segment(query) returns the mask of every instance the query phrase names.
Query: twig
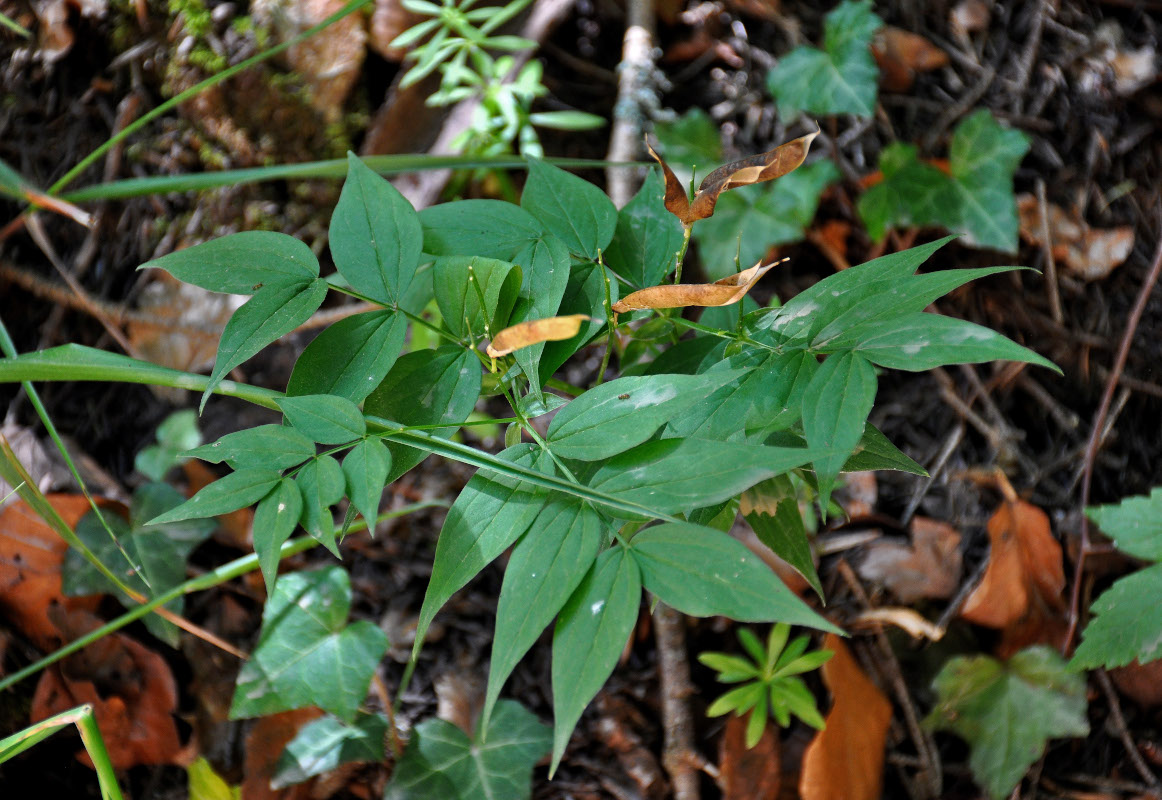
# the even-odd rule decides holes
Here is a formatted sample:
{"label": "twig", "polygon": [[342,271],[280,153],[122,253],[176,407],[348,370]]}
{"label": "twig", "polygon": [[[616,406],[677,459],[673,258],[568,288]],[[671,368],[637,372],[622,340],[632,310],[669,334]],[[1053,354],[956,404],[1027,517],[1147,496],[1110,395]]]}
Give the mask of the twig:
{"label": "twig", "polygon": [[996,68],[992,65],[987,65],[983,70],[979,81],[969,90],[952,106],[948,107],[934,123],[923,140],[924,150],[930,150],[950,125],[974,107],[987,91],[996,76]]}
{"label": "twig", "polygon": [[699,776],[694,755],[694,727],[687,701],[688,696],[693,692],[689,674],[683,614],[660,602],[654,613],[655,635],[658,652],[664,733],[663,765],[672,780],[674,800],[700,800]]}
{"label": "twig", "polygon": [[1039,207],[1039,214],[1040,236],[1045,257],[1046,288],[1052,317],[1055,323],[1062,324],[1064,318],[1059,291],[1056,264],[1048,221],[1048,207],[1044,181],[1039,178],[1036,182],[1036,195]]}
{"label": "twig", "polygon": [[[1082,476],[1080,504],[1082,511],[1089,505],[1093,471],[1101,441],[1106,416],[1110,409],[1118,381],[1127,361],[1131,344],[1147,303],[1162,271],[1162,236],[1160,236],[1151,266],[1142,284],[1126,325],[1109,378],[1093,423],[1085,454]],[[1083,512],[1080,516],[1080,547],[1075,566],[1070,596],[1069,625],[1063,643],[1063,652],[1069,652],[1078,627],[1080,612],[1080,587],[1086,557],[1090,547],[1089,521]]]}
{"label": "twig", "polygon": [[1142,779],[1150,788],[1152,794],[1156,797],[1162,796],[1162,784],[1146,764],[1131,737],[1115,691],[1105,670],[1099,668],[1093,673],[1105,696],[1110,708],[1109,718],[1118,736],[1124,747],[1131,762]]}
{"label": "twig", "polygon": [[963,437],[965,430],[964,424],[960,423],[954,429],[945,442],[932,465],[928,476],[923,481],[911,498],[900,520],[902,526],[907,526],[922,500],[933,483],[943,471],[949,459],[959,445]]}
{"label": "twig", "polygon": [[[654,0],[630,0],[627,5],[627,22],[623,42],[622,60],[618,67],[618,96],[613,111],[613,121],[607,160],[612,161],[633,161],[640,155],[645,117],[646,96],[652,91],[654,23]],[[640,178],[634,171],[611,167],[606,170],[608,194],[619,209],[629,201]]]}
{"label": "twig", "polygon": [[1018,72],[1012,88],[1013,106],[1015,111],[1019,113],[1024,109],[1024,94],[1027,87],[1035,60],[1040,47],[1044,22],[1048,4],[1047,0],[1039,0],[1033,17],[1031,29],[1024,49],[1018,62]]}

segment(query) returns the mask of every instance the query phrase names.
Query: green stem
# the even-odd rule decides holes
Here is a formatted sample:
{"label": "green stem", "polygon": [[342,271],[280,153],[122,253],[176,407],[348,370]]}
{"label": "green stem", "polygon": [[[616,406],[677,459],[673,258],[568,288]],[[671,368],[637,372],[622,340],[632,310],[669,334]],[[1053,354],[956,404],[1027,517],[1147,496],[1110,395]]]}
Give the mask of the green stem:
{"label": "green stem", "polygon": [[94,765],[103,797],[107,800],[121,800],[122,796],[113,765],[104,741],[97,724],[92,706],[86,703],[77,710],[81,712],[76,722],[84,745]]}
{"label": "green stem", "polygon": [[550,378],[545,384],[546,388],[551,388],[568,394],[573,397],[578,397],[586,391],[585,389],[555,378]]}
{"label": "green stem", "polygon": [[676,254],[676,263],[673,284],[680,284],[685,255],[688,249],[692,231],[692,225],[683,227],[683,240],[680,248]]}
{"label": "green stem", "polygon": [[612,307],[610,281],[608,272],[602,262],[601,254],[599,251],[597,263],[599,269],[601,269],[604,282],[604,305],[606,316],[606,322],[608,334],[607,346],[603,355],[599,371],[594,386],[602,385],[610,359],[610,355],[616,344],[616,327],[614,323],[614,313]]}
{"label": "green stem", "polygon": [[345,6],[319,23],[288,40],[222,71],[181,92],[131,123],[113,136],[83,159],[50,187],[47,192],[50,196],[57,194],[111,148],[158,117],[205,90],[234,76],[297,45],[351,13],[368,4],[371,0],[353,0]]}

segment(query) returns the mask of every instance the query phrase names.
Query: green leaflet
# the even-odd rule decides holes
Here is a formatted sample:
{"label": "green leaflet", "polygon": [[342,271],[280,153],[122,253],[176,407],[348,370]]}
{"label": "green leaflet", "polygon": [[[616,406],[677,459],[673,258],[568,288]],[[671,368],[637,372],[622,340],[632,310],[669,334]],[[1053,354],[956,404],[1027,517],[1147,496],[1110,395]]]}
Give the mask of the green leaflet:
{"label": "green leaflet", "polygon": [[657,375],[618,378],[594,388],[567,404],[552,420],[546,437],[552,451],[559,456],[587,461],[601,460],[622,452],[651,438],[656,430],[670,419],[681,419],[689,408],[704,399],[706,394],[739,377],[740,371],[724,370],[700,375]]}
{"label": "green leaflet", "polygon": [[[528,320],[548,318],[557,314],[568,285],[570,274],[570,260],[567,247],[556,237],[548,237],[530,244],[514,256],[514,261],[522,270],[521,296],[517,303],[510,320],[512,324]],[[539,363],[546,344],[540,343],[517,350],[513,355],[516,361],[529,379],[534,398],[542,397]]]}
{"label": "green leaflet", "polygon": [[407,749],[397,765],[385,793],[385,800],[478,800],[482,798],[513,800],[529,800],[533,766],[549,751],[551,743],[549,729],[519,703],[505,700],[498,703],[486,728],[478,730],[472,739],[453,724],[437,718],[426,719],[415,727]]}
{"label": "green leaflet", "polygon": [[539,220],[549,232],[555,235],[575,254],[595,261],[610,243],[617,223],[618,212],[605,193],[591,183],[538,159],[529,159],[529,176],[521,196],[521,206]]}
{"label": "green leaflet", "polygon": [[554,717],[553,752],[550,775],[556,770],[573,730],[585,708],[610,676],[637,622],[641,596],[641,580],[636,561],[624,547],[617,546],[601,554],[560,612],[553,636],[552,675]]}
{"label": "green leaflet", "polygon": [[387,638],[376,625],[365,620],[346,624],[351,600],[350,580],[345,570],[335,565],[319,570],[282,575],[263,611],[263,624],[258,644],[239,674],[230,713],[231,720],[259,716],[314,705],[351,724],[359,706],[365,698],[374,670],[388,647]]}
{"label": "green leaflet", "polygon": [[486,697],[481,719],[485,725],[501,689],[515,666],[554,618],[584,577],[597,555],[605,534],[605,526],[601,517],[587,504],[572,498],[550,500],[515,546],[506,569],[498,604]]}
{"label": "green leaflet", "polygon": [[366,433],[366,423],[360,410],[352,401],[332,395],[309,395],[311,396],[287,397],[279,400],[278,405],[292,426],[315,442],[322,444],[342,444],[361,437]]}
{"label": "green leaflet", "polygon": [[326,716],[311,722],[301,728],[279,758],[271,782],[271,788],[277,790],[303,782],[316,775],[324,774],[346,763],[379,762],[385,758],[384,745],[388,731],[388,718],[381,714],[360,714],[351,726],[333,716]]}
{"label": "green leaflet", "polygon": [[815,568],[810,545],[795,491],[789,476],[782,475],[763,482],[751,488],[745,496],[751,500],[745,518],[760,541],[802,575],[821,600],[825,599],[821,583]]}
{"label": "green leaflet", "polygon": [[[604,255],[605,262],[612,270],[639,289],[657,285],[675,267],[677,254],[681,247],[683,236],[681,222],[664,207],[664,182],[657,168],[650,170],[638,193],[618,212],[614,235]],[[717,130],[714,135],[717,144]]]}
{"label": "green leaflet", "polygon": [[[526,531],[549,499],[550,491],[489,471],[481,470],[469,481],[449,510],[438,538],[432,572],[417,623],[413,657],[417,657],[427,630],[434,616],[448,599],[504,551]],[[550,470],[547,457],[537,458],[537,449],[532,444],[519,444],[500,453],[499,458],[523,466]]]}
{"label": "green leaflet", "polygon": [[878,381],[871,363],[860,354],[849,352],[826,358],[804,391],[802,403],[803,427],[809,447],[830,451],[830,455],[814,461],[814,468],[819,483],[820,507],[826,510],[836,477],[863,436],[864,427],[873,404]]}
{"label": "green leaflet", "polygon": [[375,523],[378,516],[380,501],[391,465],[391,455],[386,445],[379,438],[368,438],[353,447],[342,461],[342,469],[346,483],[346,493],[355,507],[367,522],[369,531],[374,534]]}
{"label": "green leaflet", "polygon": [[278,424],[267,424],[225,435],[217,441],[185,452],[184,456],[197,458],[212,463],[226,463],[236,470],[248,467],[261,467],[277,470],[281,470],[296,466],[315,455],[316,449],[312,441],[293,428]]}
{"label": "green leaflet", "polygon": [[287,394],[292,396],[322,394],[330,394],[358,403],[375,389],[393,366],[403,346],[407,329],[407,320],[403,315],[385,310],[352,315],[331,325],[308,345],[296,362],[287,386]]}
{"label": "green leaflet", "polygon": [[454,335],[462,339],[490,337],[507,325],[521,285],[521,270],[510,262],[487,258],[462,256],[448,256],[436,259],[434,278],[435,297],[445,324]]}
{"label": "green leaflet", "polygon": [[517,253],[544,236],[545,230],[537,219],[520,207],[499,200],[463,200],[429,207],[419,212],[424,234],[424,252],[436,256],[464,255],[506,260],[512,260]]}
{"label": "green leaflet", "polygon": [[1003,664],[988,656],[954,657],[945,664],[932,684],[938,697],[936,706],[924,723],[931,728],[951,730],[970,743],[972,750],[969,763],[976,780],[994,800],[1007,797],[1028,769],[1043,754],[1048,738],[1084,736],[1090,732],[1086,717],[1085,681],[1081,676],[1069,672],[1065,663],[1052,648],[1036,646],[1021,651]]}
{"label": "green leaflet", "polygon": [[277,470],[255,467],[247,467],[233,472],[207,485],[187,501],[150,520],[146,524],[151,526],[186,520],[207,518],[231,512],[259,501],[282,478]]}
{"label": "green leaflet", "polygon": [[[399,359],[382,383],[366,400],[363,408],[367,414],[384,418],[406,425],[452,425],[435,429],[432,433],[443,438],[449,437],[457,425],[467,419],[474,407],[481,390],[481,370],[479,361],[470,353],[456,345],[409,353]],[[387,442],[392,464],[386,482],[391,482],[418,464],[427,456],[427,452],[393,442]]]}
{"label": "green leaflet", "polygon": [[801,46],[782,57],[768,75],[767,85],[778,104],[780,116],[786,119],[801,111],[823,115],[846,113],[866,117],[873,115],[877,89],[878,70],[869,50],[873,34],[883,23],[873,12],[871,0],[845,0],[825,16],[823,49]]}
{"label": "green leaflet", "polygon": [[303,509],[302,494],[297,484],[290,478],[283,478],[258,504],[253,519],[253,543],[269,596],[273,592],[278,570],[281,545],[288,539],[298,525]]}
{"label": "green leaflet", "polygon": [[337,269],[355,290],[373,300],[388,306],[394,306],[404,299],[420,260],[423,238],[419,217],[408,201],[387,181],[363,164],[354,154],[349,152],[347,177],[331,220],[329,234],[330,247]]}
{"label": "green leaflet", "polygon": [[307,244],[285,234],[265,231],[251,231],[238,233],[174,252],[141,265],[138,269],[155,268],[164,269],[179,280],[216,292],[252,295],[269,283],[309,282],[319,276],[319,263]]}
{"label": "green leaflet", "polygon": [[740,621],[779,621],[840,633],[839,629],[815,613],[801,600],[756,556],[734,538],[717,530],[687,523],[664,523],[642,531],[631,540],[630,551],[641,572],[643,586],[664,602],[683,613],[699,617],[721,615]]}
{"label": "green leaflet", "polygon": [[645,443],[606,461],[595,473],[589,484],[594,489],[668,513],[686,511],[726,500],[760,481],[816,459],[822,451],[729,443],[691,439],[668,439]]}
{"label": "green leaflet", "polygon": [[557,314],[562,315],[582,313],[594,318],[582,326],[578,334],[571,339],[546,343],[540,360],[540,378],[543,385],[564,362],[606,326],[605,302],[606,280],[608,278],[611,304],[619,299],[617,278],[606,268],[602,269],[596,264],[591,263],[576,267],[571,271],[568,283]]}
{"label": "green leaflet", "polygon": [[344,496],[345,480],[339,462],[328,454],[316,458],[303,467],[295,477],[295,481],[302,495],[303,502],[300,520],[305,530],[335,555],[339,557],[333,518],[330,508]]}

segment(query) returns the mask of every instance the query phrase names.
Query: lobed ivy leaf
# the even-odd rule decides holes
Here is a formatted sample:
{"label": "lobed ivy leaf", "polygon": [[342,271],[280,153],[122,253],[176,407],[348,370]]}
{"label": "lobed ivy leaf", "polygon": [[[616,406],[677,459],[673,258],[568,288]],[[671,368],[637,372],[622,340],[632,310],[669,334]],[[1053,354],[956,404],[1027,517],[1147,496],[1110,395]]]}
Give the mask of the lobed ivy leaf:
{"label": "lobed ivy leaf", "polygon": [[346,571],[337,565],[282,576],[264,607],[262,627],[258,644],[240,671],[230,711],[230,719],[262,716],[314,705],[348,723],[354,723],[359,705],[364,701],[376,666],[388,648],[387,636],[374,624],[366,620],[347,624],[352,588]]}
{"label": "lobed ivy leaf", "polygon": [[271,788],[276,791],[305,781],[314,776],[325,774],[344,764],[363,762],[382,762],[385,755],[384,743],[388,732],[389,721],[383,714],[360,714],[352,725],[330,715],[315,720],[302,727],[288,744],[279,758],[270,781]]}
{"label": "lobed ivy leaf", "polygon": [[945,664],[933,682],[938,702],[924,723],[931,728],[950,730],[965,739],[971,745],[970,766],[977,782],[996,800],[1007,797],[1031,765],[1040,758],[1050,738],[1086,736],[1089,730],[1086,714],[1085,681],[1081,676],[1070,672],[1061,657],[1050,647],[1036,646],[1020,651],[1004,664],[988,656],[954,657]]}
{"label": "lobed ivy leaf", "polygon": [[572,253],[593,260],[610,244],[617,222],[617,210],[603,191],[587,181],[539,159],[530,159],[528,178],[521,196],[520,206],[541,222],[548,231],[560,239]]}
{"label": "lobed ivy leaf", "polygon": [[416,726],[403,756],[397,763],[392,778],[385,791],[384,800],[476,800],[483,798],[526,800],[530,797],[532,768],[549,751],[551,744],[549,729],[517,702],[505,700],[498,703],[487,727],[478,728],[475,737],[471,738],[450,722],[436,718],[425,720]]}
{"label": "lobed ivy leaf", "polygon": [[689,185],[697,174],[707,174],[722,161],[723,155],[718,127],[704,109],[694,107],[672,122],[661,121],[655,125],[655,132],[668,163],[683,185]]}
{"label": "lobed ivy leaf", "polygon": [[824,20],[824,40],[822,49],[802,45],[782,57],[768,75],[766,84],[777,103],[780,117],[789,118],[800,112],[824,115],[847,113],[869,118],[874,112],[877,90],[878,70],[869,49],[875,32],[883,25],[882,21],[872,10],[872,0],[845,0],[827,14]]}
{"label": "lobed ivy leaf", "polygon": [[386,309],[349,316],[331,325],[310,343],[296,361],[285,392],[290,396],[311,395],[332,395],[359,403],[377,387],[394,364],[403,346],[407,330],[407,318]]}

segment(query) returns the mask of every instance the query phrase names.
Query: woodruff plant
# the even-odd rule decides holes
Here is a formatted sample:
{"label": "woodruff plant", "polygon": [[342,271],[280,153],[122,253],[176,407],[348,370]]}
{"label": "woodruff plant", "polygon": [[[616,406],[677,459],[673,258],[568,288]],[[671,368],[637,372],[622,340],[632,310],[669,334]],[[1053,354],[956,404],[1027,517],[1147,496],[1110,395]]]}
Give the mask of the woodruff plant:
{"label": "woodruff plant", "polygon": [[[433,452],[479,468],[446,514],[404,682],[408,681],[433,617],[449,597],[511,546],[500,595],[486,698],[475,740],[420,725],[392,785],[422,791],[516,778],[497,753],[509,752],[531,766],[549,739],[519,706],[497,700],[505,681],[545,628],[553,625],[551,769],[555,771],[581,713],[611,673],[638,617],[643,592],[687,614],[838,630],[789,590],[759,558],[728,534],[738,500],[766,543],[817,584],[801,526],[788,523],[795,482],[812,486],[823,509],[841,471],[876,469],[923,470],[868,423],[880,368],[912,370],[999,358],[1053,364],[987,328],[924,311],[936,298],[974,279],[1015,267],[915,272],[948,238],[873,260],[825,279],[781,306],[735,315],[714,311],[695,323],[672,308],[736,304],[771,265],[759,265],[711,285],[668,283],[679,275],[692,226],[712,214],[719,195],[732,187],[780,177],[803,163],[811,135],[712,172],[691,199],[665,164],[620,212],[595,185],[534,159],[519,206],[495,200],[461,200],[416,212],[397,191],[354,156],[329,229],[336,274],[322,278],[318,259],[304,243],[275,232],[240,232],[144,264],[209,290],[251,295],[226,325],[209,379],[78,346],[66,346],[0,363],[0,379],[123,379],[184,387],[239,397],[283,412],[285,423],[239,431],[188,453],[233,471],[150,523],[157,525],[213,516],[256,503],[253,541],[270,593],[258,646],[240,674],[231,714],[238,719],[313,705],[358,728],[359,708],[388,641],[371,622],[347,623],[351,585],[340,566],[276,579],[280,547],[299,525],[339,557],[333,507],[343,501],[373,522],[384,488]],[[307,320],[333,290],[380,306],[332,324],[304,350],[283,393],[223,380],[229,371]],[[483,395],[503,395],[513,412],[508,447],[497,455],[452,440]],[[569,358],[593,343],[606,349],[592,386],[571,386],[554,377]],[[401,355],[411,327],[437,333],[443,344]],[[543,435],[530,420],[557,411]],[[440,322],[421,316],[434,307]]]}

